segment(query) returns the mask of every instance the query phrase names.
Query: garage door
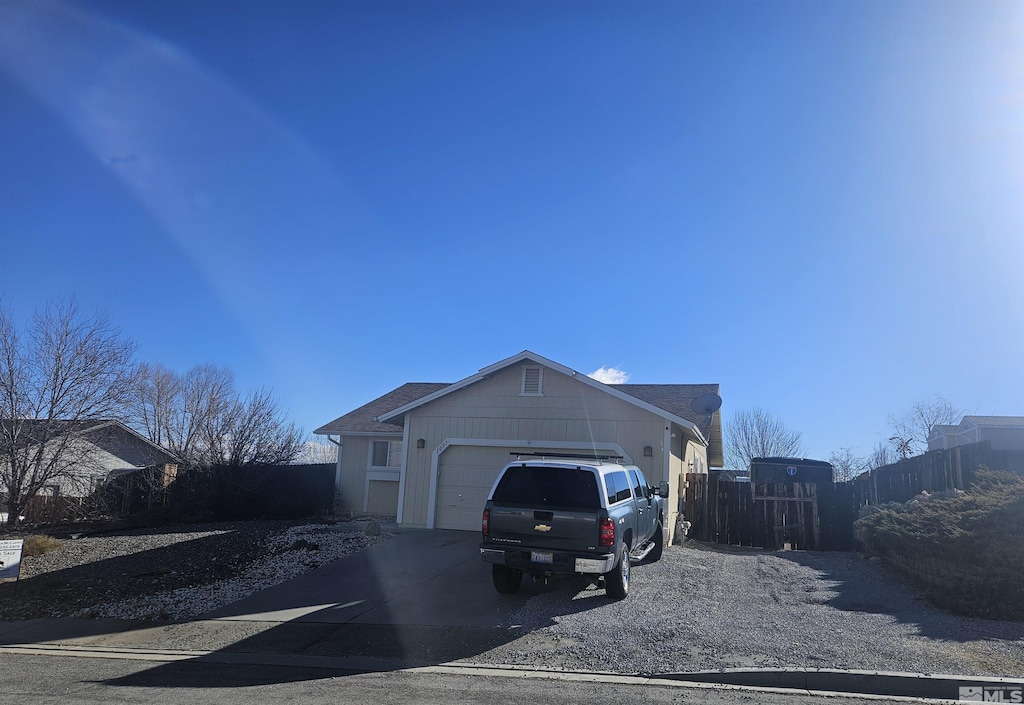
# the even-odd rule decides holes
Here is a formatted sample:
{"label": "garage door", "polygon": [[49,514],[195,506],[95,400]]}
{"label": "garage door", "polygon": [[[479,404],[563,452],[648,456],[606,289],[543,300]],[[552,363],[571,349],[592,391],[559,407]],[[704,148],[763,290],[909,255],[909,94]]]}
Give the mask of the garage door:
{"label": "garage door", "polygon": [[[474,531],[480,531],[482,510],[489,492],[501,469],[514,458],[511,454],[513,450],[520,452],[525,451],[535,453],[551,449],[525,449],[507,447],[451,446],[440,457],[435,524],[435,528]],[[571,450],[560,449],[555,452],[562,454],[574,452]],[[593,453],[593,450],[580,449],[580,453]]]}
{"label": "garage door", "polygon": [[479,531],[482,511],[488,493],[503,466],[511,459],[508,447],[450,446],[440,458],[435,523],[436,528]]}

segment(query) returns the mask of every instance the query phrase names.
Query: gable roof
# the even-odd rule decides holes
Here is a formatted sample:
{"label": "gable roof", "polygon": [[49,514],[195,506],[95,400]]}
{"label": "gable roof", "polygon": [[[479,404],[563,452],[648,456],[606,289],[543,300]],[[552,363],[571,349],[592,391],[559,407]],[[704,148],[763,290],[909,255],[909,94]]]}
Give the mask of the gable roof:
{"label": "gable roof", "polygon": [[136,467],[148,467],[167,464],[176,464],[182,462],[171,451],[151,441],[124,424],[116,421],[111,421],[86,433],[88,439],[98,447]]}
{"label": "gable roof", "polygon": [[334,435],[350,433],[391,433],[400,434],[404,431],[401,425],[378,421],[377,417],[392,409],[408,404],[447,387],[449,383],[406,383],[400,387],[316,429],[313,434],[326,435]]}
{"label": "gable roof", "polygon": [[694,411],[692,405],[695,400],[702,395],[719,393],[719,384],[614,384],[609,386],[622,391],[627,394],[689,421],[699,428],[706,439],[712,425],[713,413],[711,416]]}
{"label": "gable roof", "polygon": [[927,439],[930,440],[934,440],[946,434],[955,434],[959,428],[959,425],[936,424],[932,426]]}
{"label": "gable roof", "polygon": [[146,438],[121,422],[111,419],[89,419],[75,420],[53,419],[3,419],[0,423],[5,429],[3,440],[9,440],[12,432],[17,436],[14,440],[18,447],[32,446],[41,443],[44,437],[49,440],[72,434],[87,438],[90,443],[137,467],[144,467],[181,462],[174,454]]}
{"label": "gable roof", "polygon": [[455,383],[408,383],[316,429],[314,433],[320,435],[370,434],[377,433],[401,434],[403,430],[399,420],[408,411],[472,384],[505,367],[525,361],[539,363],[578,379],[583,383],[610,394],[662,417],[668,418],[684,428],[689,429],[702,441],[708,443],[710,461],[721,456],[722,448],[720,411],[709,416],[693,411],[692,404],[697,397],[707,394],[719,394],[719,384],[627,384],[607,385],[528,351],[524,352],[482,369],[476,374]]}
{"label": "gable roof", "polygon": [[1024,427],[1024,416],[967,416],[965,415],[961,421],[961,425],[965,422],[971,422],[978,426],[1017,427]]}
{"label": "gable roof", "polygon": [[378,416],[377,420],[383,422],[392,422],[411,410],[482,380],[492,374],[509,366],[523,362],[533,362],[562,373],[596,389],[599,389],[633,405],[670,420],[693,433],[701,441],[706,443],[706,439],[695,423],[681,416],[617,389],[613,386],[604,384],[563,365],[527,350],[482,369],[477,373],[416,400],[410,402]]}
{"label": "gable roof", "polygon": [[708,446],[708,461],[710,466],[717,467],[724,463],[724,453],[720,411],[716,411],[710,415],[695,411],[693,407],[694,401],[701,396],[720,393],[719,384],[617,384],[608,385],[693,423],[701,433]]}

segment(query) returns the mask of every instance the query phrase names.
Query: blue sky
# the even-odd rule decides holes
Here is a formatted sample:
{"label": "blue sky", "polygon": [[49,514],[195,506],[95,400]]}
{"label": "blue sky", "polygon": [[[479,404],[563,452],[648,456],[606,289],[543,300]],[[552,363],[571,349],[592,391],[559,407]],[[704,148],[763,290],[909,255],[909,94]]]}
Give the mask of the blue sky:
{"label": "blue sky", "polygon": [[762,405],[803,433],[806,454],[820,458],[843,446],[865,453],[886,434],[886,416],[938,393],[974,414],[1024,414],[1024,5],[1012,2],[733,2],[273,2],[221,0],[81,1],[0,0],[0,300],[23,318],[50,299],[76,295],[84,310],[104,310],[139,346],[139,358],[179,369],[207,362],[231,367],[242,389],[268,386],[307,432],[406,381],[455,381],[526,348],[583,372],[614,366],[636,383],[721,383],[725,414]]}

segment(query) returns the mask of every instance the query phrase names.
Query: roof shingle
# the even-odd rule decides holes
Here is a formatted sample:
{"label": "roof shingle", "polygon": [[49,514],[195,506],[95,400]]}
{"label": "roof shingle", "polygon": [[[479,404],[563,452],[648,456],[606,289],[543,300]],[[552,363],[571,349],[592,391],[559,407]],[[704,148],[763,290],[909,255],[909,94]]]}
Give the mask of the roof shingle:
{"label": "roof shingle", "polygon": [[1024,426],[1024,416],[982,416],[968,415],[963,417],[963,420],[969,420],[978,425],[997,426]]}
{"label": "roof shingle", "polygon": [[[451,385],[447,383],[408,383],[316,429],[315,434],[364,433],[402,433],[402,425],[377,422],[376,417],[422,398]],[[696,398],[706,394],[718,394],[718,384],[618,384],[609,386],[693,423],[709,438],[713,418],[694,411],[691,405]]]}
{"label": "roof shingle", "polygon": [[376,422],[376,417],[449,386],[449,383],[406,383],[400,387],[314,430],[314,434],[366,433],[402,433],[402,426],[395,424]]}

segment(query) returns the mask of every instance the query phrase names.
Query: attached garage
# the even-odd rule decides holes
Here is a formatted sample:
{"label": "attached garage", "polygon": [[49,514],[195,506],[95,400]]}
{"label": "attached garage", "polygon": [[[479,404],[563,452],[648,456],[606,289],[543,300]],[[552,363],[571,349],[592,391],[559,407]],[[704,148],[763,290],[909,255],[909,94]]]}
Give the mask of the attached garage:
{"label": "attached garage", "polygon": [[496,448],[465,446],[452,446],[443,454],[439,465],[435,519],[435,527],[443,529],[480,530],[481,513],[486,497],[500,470],[510,458],[508,448]]}
{"label": "attached garage", "polygon": [[[337,509],[392,514],[402,526],[479,531],[482,508],[499,471],[518,453],[601,455],[617,456],[639,467],[650,482],[669,481],[668,522],[670,536],[682,523],[684,475],[721,465],[721,427],[718,409],[718,384],[605,384],[526,350],[455,383],[408,383],[316,430],[317,435],[338,436]],[[387,461],[374,448],[388,446]]]}
{"label": "attached garage", "polygon": [[[481,514],[488,494],[502,468],[520,453],[594,454],[594,448],[572,447],[552,448],[548,447],[542,448],[509,445],[507,440],[466,440],[474,445],[449,445],[439,454],[434,522],[434,528],[476,531],[480,529]],[[615,449],[606,452],[618,454]]]}

